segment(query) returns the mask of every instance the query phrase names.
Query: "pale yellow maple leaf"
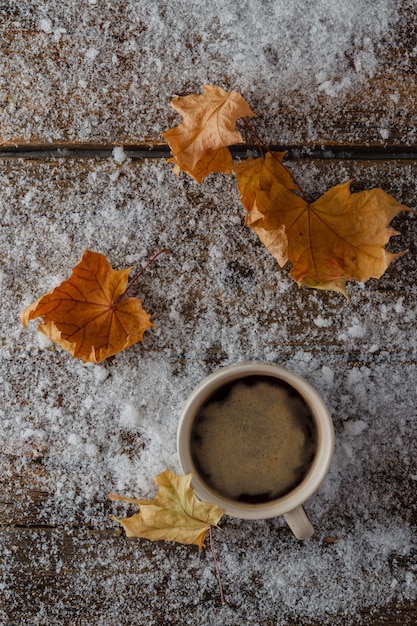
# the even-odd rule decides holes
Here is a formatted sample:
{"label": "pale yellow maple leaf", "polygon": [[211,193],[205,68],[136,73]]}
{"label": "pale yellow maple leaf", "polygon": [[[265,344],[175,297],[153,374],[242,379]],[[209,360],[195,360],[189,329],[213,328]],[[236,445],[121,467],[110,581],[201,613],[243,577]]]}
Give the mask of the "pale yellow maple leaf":
{"label": "pale yellow maple leaf", "polygon": [[192,475],[179,476],[167,470],[154,478],[154,482],[159,488],[157,495],[152,500],[128,498],[114,494],[109,495],[110,499],[130,502],[140,507],[140,512],[128,518],[119,519],[115,517],[110,518],[121,524],[125,530],[128,537],[139,537],[155,541],[159,540],[172,541],[185,544],[195,544],[202,548],[207,531],[213,526],[217,526],[224,513],[219,507],[199,500],[191,487]]}

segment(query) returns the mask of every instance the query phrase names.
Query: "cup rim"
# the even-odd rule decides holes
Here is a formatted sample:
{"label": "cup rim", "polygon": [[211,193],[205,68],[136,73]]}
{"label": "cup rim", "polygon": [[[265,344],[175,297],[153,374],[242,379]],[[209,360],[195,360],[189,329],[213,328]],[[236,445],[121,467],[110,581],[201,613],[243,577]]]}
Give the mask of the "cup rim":
{"label": "cup rim", "polygon": [[[181,414],[177,432],[177,451],[180,465],[184,474],[193,473],[192,486],[197,496],[202,500],[219,506],[229,516],[244,519],[264,519],[288,513],[302,504],[316,492],[329,470],[334,450],[334,427],[327,407],[317,390],[301,376],[278,364],[255,360],[257,361],[245,361],[221,367],[202,380],[194,389],[188,398]],[[275,377],[291,385],[310,406],[317,429],[317,453],[309,470],[300,484],[283,496],[269,502],[252,504],[230,500],[213,490],[199,477],[193,462],[189,443],[194,419],[201,406],[218,387],[239,378],[253,375],[263,375]]]}

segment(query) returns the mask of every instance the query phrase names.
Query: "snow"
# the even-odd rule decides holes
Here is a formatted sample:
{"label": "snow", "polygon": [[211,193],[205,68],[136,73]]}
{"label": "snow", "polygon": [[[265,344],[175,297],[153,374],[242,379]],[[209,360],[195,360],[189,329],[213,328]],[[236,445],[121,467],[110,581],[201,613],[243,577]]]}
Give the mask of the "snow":
{"label": "snow", "polygon": [[[3,225],[1,233],[2,267],[2,428],[3,472],[8,476],[7,455],[14,454],[17,471],[31,471],[34,457],[48,471],[37,479],[50,496],[38,513],[39,522],[66,528],[68,524],[88,524],[98,529],[115,528],[109,516],[127,514],[123,505],[108,502],[108,493],[150,498],[155,492],[152,477],[168,468],[180,472],[176,451],[176,430],[181,410],[189,393],[203,377],[221,365],[251,358],[277,362],[306,377],[319,390],[331,410],[336,430],[336,451],[329,478],[305,506],[317,530],[314,539],[299,545],[281,519],[242,523],[227,517],[216,535],[216,547],[228,603],[223,613],[218,612],[216,580],[210,558],[185,547],[170,552],[162,543],[142,551],[141,542],[131,546],[115,538],[101,559],[104,567],[134,552],[149,571],[136,579],[149,595],[164,577],[165,595],[181,613],[192,597],[201,598],[184,623],[251,623],[255,614],[267,620],[319,619],[321,624],[357,623],[359,611],[416,596],[412,559],[417,544],[409,510],[416,477],[415,362],[416,344],[409,327],[417,312],[413,290],[407,290],[399,259],[379,284],[396,285],[397,289],[376,291],[370,284],[349,286],[351,302],[339,295],[299,289],[245,227],[234,180],[220,176],[211,178],[201,188],[185,177],[177,179],[164,161],[119,161],[113,157],[103,161],[31,163],[21,161],[3,162],[0,179]],[[87,247],[105,253],[114,267],[143,266],[157,249],[170,246],[172,255],[163,255],[144,273],[136,292],[155,324],[140,343],[98,365],[83,364],[41,337],[34,323],[24,331],[17,313],[68,275]],[[119,598],[131,597],[132,574],[123,573],[118,578]],[[101,551],[99,540],[83,558],[84,566],[93,567]],[[142,606],[135,598],[135,610],[143,621],[158,605]],[[122,610],[116,599],[111,613],[99,623],[111,625]],[[86,597],[94,591],[87,574],[79,582]],[[322,182],[303,180],[310,193]],[[31,202],[21,202],[31,189]],[[292,165],[300,177],[304,168]],[[54,548],[48,543],[44,558]],[[24,500],[19,509],[25,519]]]}
{"label": "snow", "polygon": [[51,33],[52,31],[52,22],[48,18],[44,18],[40,20],[39,25],[42,31],[46,33]]}
{"label": "snow", "polygon": [[112,152],[113,157],[117,163],[121,163],[127,159],[126,155],[122,147],[115,147]]}
{"label": "snow", "polygon": [[[156,138],[179,118],[167,107],[172,94],[200,91],[203,83],[238,89],[260,114],[259,125],[280,143],[315,142],[322,131],[311,113],[319,109],[321,121],[360,92],[368,80],[383,73],[386,62],[385,41],[401,22],[400,2],[393,0],[315,0],[147,1],[16,2],[12,12],[0,7],[0,31],[27,33],[13,38],[11,54],[2,54],[0,126],[2,139],[99,141],[115,145],[108,160],[0,161],[1,398],[0,465],[5,481],[32,474],[37,489],[49,494],[36,509],[37,530],[23,530],[33,514],[31,492],[11,483],[10,492],[33,567],[75,573],[65,588],[38,599],[38,589],[21,592],[37,613],[25,622],[35,625],[59,623],[61,612],[86,608],[98,592],[104,604],[93,607],[96,625],[170,623],[176,614],[187,624],[283,624],[317,620],[323,626],[361,624],[361,612],[381,609],[391,603],[417,599],[415,504],[416,462],[416,296],[414,259],[399,258],[380,281],[349,285],[350,302],[338,294],[299,290],[286,271],[280,269],[244,224],[235,181],[223,175],[209,177],[201,187],[185,176],[176,178],[164,160],[133,160],[123,146],[123,137]],[[276,362],[304,376],[322,394],[332,414],[336,432],[336,454],[327,480],[305,506],[317,532],[311,541],[297,543],[281,518],[254,522],[225,518],[214,538],[228,606],[219,609],[217,584],[209,551],[137,542],[106,534],[118,527],[109,517],[134,512],[124,504],[109,502],[108,493],[151,498],[155,493],[152,477],[168,468],[180,472],[176,448],[176,427],[186,398],[199,381],[220,366],[251,358]],[[100,364],[88,366],[69,356],[36,331],[36,323],[23,330],[18,317],[20,310],[67,278],[86,248],[105,253],[114,268],[142,267],[157,250],[170,247],[173,254],[159,256],[134,289],[156,326],[145,333],[144,341]],[[378,186],[380,170],[367,164],[329,162],[326,168],[294,161],[291,165],[304,190],[313,198],[353,175],[362,186]],[[1,588],[12,607],[19,603],[20,563],[5,533],[0,539],[4,555]],[[414,194],[415,172],[412,164],[386,164],[385,173],[399,202]],[[382,103],[387,119],[368,140],[389,139],[392,121],[401,116],[401,95],[395,92]],[[396,225],[401,232],[396,250],[411,246],[414,239],[412,217],[401,217]],[[281,109],[296,112],[301,125],[282,123]]]}
{"label": "snow", "polygon": [[[14,111],[2,116],[1,134],[5,140],[20,138],[39,140],[117,141],[117,136],[157,140],[167,127],[166,118],[175,119],[168,106],[171,97],[178,93],[200,92],[203,84],[215,84],[240,91],[260,116],[267,116],[271,141],[282,145],[308,141],[320,144],[326,137],[326,119],[342,114],[341,105],[356,109],[350,98],[357,92],[372,113],[375,102],[363,87],[368,79],[385,77],[397,68],[387,68],[387,39],[393,49],[403,47],[402,34],[408,3],[397,0],[349,0],[231,0],[225,9],[223,0],[179,0],[173,3],[162,0],[103,0],[98,4],[89,0],[32,3],[25,0],[13,12],[2,11],[0,27],[6,34],[2,57],[3,88],[16,104]],[[388,92],[380,101],[380,115],[385,121],[384,128],[372,128],[372,114],[363,140],[385,142],[397,127],[402,108],[402,94]],[[282,109],[292,111],[301,124],[290,127],[282,115]],[[21,29],[24,37],[10,34]],[[7,42],[10,35],[12,39],[11,55]],[[409,141],[415,138],[411,127]]]}

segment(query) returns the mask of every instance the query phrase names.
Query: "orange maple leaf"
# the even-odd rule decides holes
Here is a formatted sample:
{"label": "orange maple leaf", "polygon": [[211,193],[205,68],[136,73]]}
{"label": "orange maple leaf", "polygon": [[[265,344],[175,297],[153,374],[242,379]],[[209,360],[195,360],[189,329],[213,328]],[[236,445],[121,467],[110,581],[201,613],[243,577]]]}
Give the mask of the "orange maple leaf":
{"label": "orange maple leaf", "polygon": [[233,166],[232,156],[229,150],[225,147],[208,152],[200,159],[192,170],[184,165],[180,166],[174,156],[166,161],[174,164],[174,173],[178,176],[181,170],[186,172],[194,178],[199,184],[209,173],[224,173],[231,174]]}
{"label": "orange maple leaf", "polygon": [[263,223],[263,215],[258,209],[256,203],[255,203],[250,214],[247,219],[247,224],[258,236],[260,240],[270,253],[277,261],[280,267],[284,267],[288,262],[288,239],[284,223],[273,228],[262,228],[261,224]]}
{"label": "orange maple leaf", "polygon": [[225,512],[215,505],[200,501],[195,495],[191,487],[192,474],[179,476],[167,470],[154,478],[154,482],[159,488],[157,495],[151,500],[126,498],[115,494],[109,494],[110,499],[126,501],[140,506],[140,512],[128,518],[119,519],[114,517],[110,518],[121,524],[124,528],[128,537],[137,537],[144,538],[154,541],[159,540],[172,541],[185,544],[196,544],[201,550],[207,532],[211,526],[216,526]]}
{"label": "orange maple leaf", "polygon": [[[299,188],[288,169],[281,164],[286,152],[267,152],[265,157],[249,158],[234,166],[234,170],[237,177],[238,185],[241,196],[241,201],[246,210],[246,222],[257,234],[262,242],[282,267],[288,262],[288,242],[284,225],[277,218],[273,224],[271,219],[267,224],[267,230],[264,226],[265,221],[262,217],[270,211],[270,199],[272,191],[276,184],[280,184],[290,191],[298,191]],[[290,198],[297,198],[295,194],[290,194]]]}
{"label": "orange maple leaf", "polygon": [[311,204],[279,183],[275,183],[269,191],[260,191],[249,224],[254,230],[260,229],[264,236],[274,237],[280,230],[282,237],[279,254],[274,255],[282,266],[288,257],[292,264],[291,275],[298,284],[316,288],[338,291],[347,296],[345,287],[348,280],[363,282],[371,278],[380,278],[394,259],[404,255],[406,251],[394,254],[384,249],[391,236],[400,233],[387,226],[400,211],[410,210],[379,188],[351,194],[350,189],[351,180],[330,189],[321,197]]}
{"label": "orange maple leaf", "polygon": [[[222,162],[224,169],[219,171],[230,171],[231,165],[230,160],[225,161],[224,152],[220,156],[215,152],[231,145],[243,142],[242,137],[235,127],[237,119],[247,116],[256,116],[241,95],[234,91],[229,94],[217,86],[204,85],[204,91],[203,95],[193,94],[174,98],[171,102],[171,106],[183,116],[183,122],[163,134],[171,149],[176,167],[188,172],[195,177],[195,171],[201,179],[212,171],[218,172]],[[208,152],[216,155],[216,169],[211,169],[206,161]],[[213,154],[208,158],[213,160]]]}
{"label": "orange maple leaf", "polygon": [[262,200],[261,192],[270,193],[273,186],[277,183],[284,185],[287,189],[297,191],[299,188],[288,169],[283,166],[282,162],[286,152],[267,152],[265,157],[260,157],[255,159],[249,158],[233,166],[237,179],[242,203],[249,215],[255,205],[259,206]]}
{"label": "orange maple leaf", "polygon": [[74,356],[86,362],[98,363],[141,340],[146,329],[153,326],[148,315],[143,309],[140,300],[135,298],[122,298],[126,290],[130,268],[123,270],[113,270],[104,255],[86,250],[79,264],[74,269],[70,278],[26,308],[20,315],[23,325],[27,328],[29,320],[40,317],[39,330]]}

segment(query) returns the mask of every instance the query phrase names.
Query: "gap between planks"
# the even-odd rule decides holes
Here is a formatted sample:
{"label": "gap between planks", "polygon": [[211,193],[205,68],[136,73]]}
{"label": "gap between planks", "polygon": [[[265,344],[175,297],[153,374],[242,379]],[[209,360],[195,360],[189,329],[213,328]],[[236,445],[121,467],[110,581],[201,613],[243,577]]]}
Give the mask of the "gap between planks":
{"label": "gap between planks", "polygon": [[[123,148],[126,157],[134,160],[167,158],[171,156],[169,147],[165,144],[146,144],[126,145],[122,143],[114,144],[33,144],[14,146],[3,146],[0,150],[0,159],[14,159],[19,158],[40,160],[50,158],[73,159],[93,158],[100,159],[107,159],[111,157],[115,148]],[[287,152],[286,158],[290,160],[306,159],[317,160],[399,160],[408,161],[417,160],[417,146],[356,146],[346,145],[308,146],[286,146],[270,145],[270,151]],[[261,153],[257,145],[243,144],[229,147],[233,156],[243,158]]]}

